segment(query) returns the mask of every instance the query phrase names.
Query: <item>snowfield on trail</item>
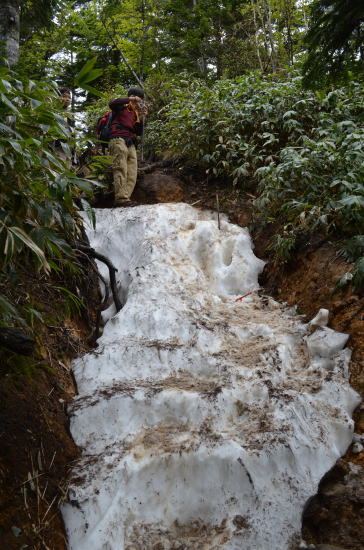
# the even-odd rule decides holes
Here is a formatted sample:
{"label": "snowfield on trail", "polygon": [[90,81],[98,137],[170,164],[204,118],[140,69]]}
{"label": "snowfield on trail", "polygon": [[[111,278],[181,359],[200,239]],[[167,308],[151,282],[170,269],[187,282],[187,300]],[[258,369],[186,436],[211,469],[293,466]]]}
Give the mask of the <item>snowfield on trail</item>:
{"label": "snowfield on trail", "polygon": [[[351,413],[360,400],[348,382],[349,349],[344,348],[348,337],[326,327],[327,313],[323,309],[316,320],[306,325],[296,313],[259,292],[258,276],[265,264],[254,256],[248,231],[222,220],[219,231],[215,213],[195,209],[186,204],[157,204],[132,208],[96,210],[97,230],[87,229],[91,246],[112,260],[117,269],[118,290],[125,307],[116,315],[113,304],[104,312],[104,330],[96,349],[73,362],[78,394],[70,408],[72,437],[82,450],[82,457],[74,467],[63,513],[71,550],[289,550],[300,543],[301,515],[307,500],[316,493],[319,481],[351,444],[353,428]],[[107,280],[109,270],[100,262],[99,270]]]}

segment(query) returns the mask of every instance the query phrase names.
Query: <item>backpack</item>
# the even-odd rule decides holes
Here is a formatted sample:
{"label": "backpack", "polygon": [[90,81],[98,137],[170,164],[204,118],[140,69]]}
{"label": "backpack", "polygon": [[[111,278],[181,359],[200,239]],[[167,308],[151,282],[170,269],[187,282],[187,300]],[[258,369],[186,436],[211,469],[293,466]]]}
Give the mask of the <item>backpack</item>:
{"label": "backpack", "polygon": [[[103,116],[99,118],[97,123],[96,130],[97,139],[103,142],[107,142],[111,139],[112,122],[113,112],[108,110]],[[103,146],[107,146],[104,143]]]}
{"label": "backpack", "polygon": [[[107,111],[103,116],[99,118],[96,127],[96,131],[97,139],[102,142],[102,149],[104,153],[106,149],[111,138],[113,120],[116,112],[111,111]],[[125,141],[128,147],[131,145],[136,145],[135,139],[127,137],[124,137]],[[115,126],[119,129],[125,129],[132,133],[134,129],[119,123]]]}

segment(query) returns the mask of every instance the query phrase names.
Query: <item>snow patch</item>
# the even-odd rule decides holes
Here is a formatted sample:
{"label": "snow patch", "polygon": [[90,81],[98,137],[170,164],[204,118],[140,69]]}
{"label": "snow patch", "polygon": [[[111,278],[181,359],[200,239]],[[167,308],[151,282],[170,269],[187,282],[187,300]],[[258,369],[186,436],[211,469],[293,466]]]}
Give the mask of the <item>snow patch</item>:
{"label": "snow patch", "polygon": [[[326,327],[329,312],[323,309],[311,324],[304,324],[296,314],[268,297],[260,296],[257,278],[265,263],[254,256],[248,231],[222,220],[219,231],[215,213],[197,210],[185,204],[162,204],[125,209],[97,210],[97,231],[87,229],[92,247],[109,257],[117,268],[119,294],[125,305],[117,315],[113,305],[103,315],[105,326],[96,349],[73,362],[79,394],[70,408],[72,433],[83,454],[73,470],[68,501],[62,508],[71,550],[221,550],[284,550],[300,539],[301,515],[306,502],[316,491],[320,479],[346,450],[352,439],[353,423],[350,417],[360,398],[348,385],[349,349],[343,349],[348,337]],[[107,280],[107,267],[100,263],[99,270]]]}

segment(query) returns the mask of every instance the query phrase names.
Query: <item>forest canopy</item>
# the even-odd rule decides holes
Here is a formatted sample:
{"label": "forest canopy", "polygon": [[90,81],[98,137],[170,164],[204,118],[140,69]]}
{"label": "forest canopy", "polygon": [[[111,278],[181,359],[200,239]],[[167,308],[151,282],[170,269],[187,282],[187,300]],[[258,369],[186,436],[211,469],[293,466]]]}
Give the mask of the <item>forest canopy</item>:
{"label": "forest canopy", "polygon": [[[122,83],[127,87],[133,78],[120,55],[120,50],[142,81],[156,73],[174,75],[184,71],[205,79],[229,78],[245,74],[251,70],[258,70],[264,73],[275,73],[303,63],[306,85],[318,87],[363,72],[363,38],[364,6],[362,0],[221,0],[106,0],[56,1],[30,0],[22,3],[18,14],[20,30],[19,68],[34,78],[52,77],[71,87],[72,78],[90,57],[90,53],[98,58],[98,66],[104,70],[97,82],[98,89],[107,90],[116,83]],[[2,6],[3,21],[7,20],[4,6]],[[6,24],[0,32],[6,37]]]}

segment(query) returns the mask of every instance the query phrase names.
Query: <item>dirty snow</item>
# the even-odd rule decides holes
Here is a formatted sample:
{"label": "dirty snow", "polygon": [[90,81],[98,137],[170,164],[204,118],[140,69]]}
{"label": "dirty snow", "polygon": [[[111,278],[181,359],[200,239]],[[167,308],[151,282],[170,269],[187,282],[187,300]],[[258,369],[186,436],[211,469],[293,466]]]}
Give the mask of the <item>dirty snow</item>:
{"label": "dirty snow", "polygon": [[[104,314],[105,327],[96,349],[75,361],[74,371],[79,393],[70,409],[72,434],[83,455],[73,469],[67,502],[62,509],[71,550],[288,550],[299,541],[302,511],[308,499],[316,492],[319,481],[346,450],[352,439],[353,425],[351,413],[360,400],[348,383],[349,349],[344,348],[348,337],[326,327],[329,312],[322,310],[312,324],[304,324],[297,314],[260,293],[257,278],[265,264],[254,256],[248,231],[223,220],[219,231],[215,214],[182,204],[162,204],[125,209],[97,210],[97,230],[87,229],[92,247],[110,258],[116,266],[120,297],[125,305],[117,315],[112,304]],[[107,267],[100,263],[100,272],[107,278]]]}

